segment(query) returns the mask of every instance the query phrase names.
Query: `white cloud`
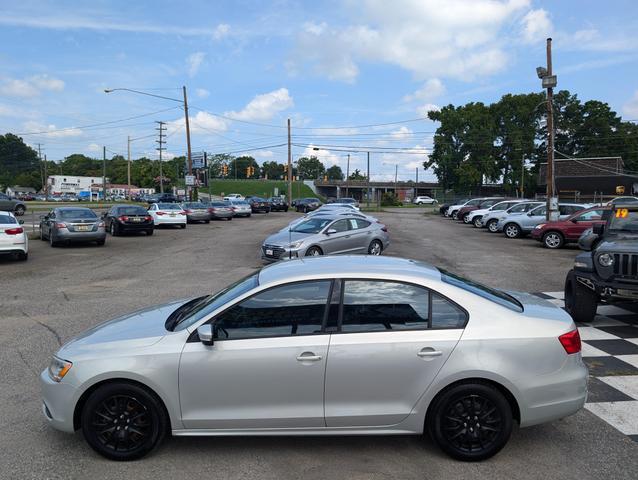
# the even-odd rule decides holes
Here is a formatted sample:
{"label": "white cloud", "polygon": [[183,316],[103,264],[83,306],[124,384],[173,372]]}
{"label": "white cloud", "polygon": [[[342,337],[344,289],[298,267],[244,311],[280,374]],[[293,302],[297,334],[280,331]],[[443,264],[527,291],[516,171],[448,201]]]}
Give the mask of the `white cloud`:
{"label": "white cloud", "polygon": [[432,101],[444,94],[446,90],[444,84],[437,78],[432,78],[425,82],[425,83],[422,87],[412,94],[407,95],[404,97],[404,101],[408,102],[416,100],[425,101]]}
{"label": "white cloud", "polygon": [[354,21],[349,25],[305,24],[297,38],[296,48],[288,64],[290,69],[300,71],[299,65],[310,64],[315,71],[331,79],[353,82],[359,73],[358,62],[386,63],[399,66],[414,73],[417,78],[440,77],[452,77],[466,80],[495,73],[504,68],[508,60],[503,43],[503,37],[520,16],[529,10],[530,0],[407,0],[390,2],[378,0],[349,0]]}
{"label": "white cloud", "polygon": [[230,25],[226,24],[218,24],[214,31],[213,32],[213,38],[217,40],[219,40],[223,38],[228,36],[230,32]]}
{"label": "white cloud", "polygon": [[628,116],[630,120],[634,120],[638,119],[638,89],[629,101],[623,105],[623,113]]}
{"label": "white cloud", "polygon": [[202,52],[194,52],[188,56],[186,60],[188,68],[188,73],[190,77],[194,77],[198,72],[205,58],[206,53]]}
{"label": "white cloud", "polygon": [[252,152],[252,155],[257,158],[266,159],[270,159],[274,157],[274,152],[273,152],[269,150],[260,150]]}
{"label": "white cloud", "polygon": [[305,157],[310,157],[315,156],[328,168],[333,165],[340,165],[345,175],[345,162],[342,163],[343,158],[333,153],[329,150],[324,149],[314,150],[314,145],[309,145],[311,146],[306,147],[301,155]]}
{"label": "white cloud", "polygon": [[99,145],[95,143],[92,143],[87,146],[87,151],[90,152],[99,152],[103,149]]}
{"label": "white cloud", "polygon": [[270,119],[280,112],[294,106],[293,100],[286,88],[281,88],[268,93],[257,95],[239,112],[232,111],[225,114],[228,116],[239,120],[250,121],[261,121]]}
{"label": "white cloud", "polygon": [[395,139],[404,139],[409,138],[412,134],[413,133],[411,129],[410,129],[405,126],[401,126],[400,128],[396,130],[391,132],[391,137]]}
{"label": "white cloud", "polygon": [[[189,116],[190,129],[191,133],[212,134],[216,132],[221,132],[226,131],[228,127],[226,121],[223,119],[203,111],[198,111],[195,116]],[[185,119],[182,117],[168,123],[168,127],[171,132],[185,127]]]}
{"label": "white cloud", "polygon": [[547,11],[543,9],[530,10],[521,20],[522,30],[522,35],[524,42],[531,44],[547,38],[552,33],[552,24]]}
{"label": "white cloud", "polygon": [[79,128],[69,127],[60,128],[53,124],[44,124],[34,121],[29,121],[22,124],[26,132],[41,132],[40,135],[50,138],[64,138],[81,136],[84,133]]}
{"label": "white cloud", "polygon": [[417,114],[422,117],[427,117],[429,111],[439,111],[440,107],[435,104],[427,103],[417,108]]}
{"label": "white cloud", "polygon": [[196,92],[196,95],[200,98],[207,98],[210,94],[211,93],[207,90],[202,88],[197,88],[195,92]]}
{"label": "white cloud", "polygon": [[63,91],[65,84],[62,80],[51,77],[45,74],[28,77],[25,79],[16,79],[8,78],[0,83],[0,93],[9,96],[14,96],[27,98],[39,96],[43,90],[50,91]]}

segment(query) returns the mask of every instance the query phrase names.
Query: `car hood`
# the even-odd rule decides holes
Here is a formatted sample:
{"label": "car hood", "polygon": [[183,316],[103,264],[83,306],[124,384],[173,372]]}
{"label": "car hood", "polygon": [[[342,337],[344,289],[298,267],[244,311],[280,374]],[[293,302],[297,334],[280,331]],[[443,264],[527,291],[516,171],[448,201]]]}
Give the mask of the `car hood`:
{"label": "car hood", "polygon": [[166,318],[177,308],[190,299],[185,299],[157,306],[153,306],[130,313],[102,323],[85,331],[72,339],[63,346],[58,353],[61,358],[71,358],[75,355],[87,353],[93,353],[114,348],[141,348],[155,344],[168,333],[165,327]]}
{"label": "car hood", "polygon": [[264,244],[273,245],[287,246],[289,243],[305,239],[314,234],[303,233],[297,232],[292,232],[287,229],[285,229],[270,236],[263,242]]}
{"label": "car hood", "polygon": [[638,234],[625,233],[621,234],[615,234],[611,235],[607,234],[604,239],[604,241],[599,244],[596,249],[597,252],[618,253],[638,253]]}

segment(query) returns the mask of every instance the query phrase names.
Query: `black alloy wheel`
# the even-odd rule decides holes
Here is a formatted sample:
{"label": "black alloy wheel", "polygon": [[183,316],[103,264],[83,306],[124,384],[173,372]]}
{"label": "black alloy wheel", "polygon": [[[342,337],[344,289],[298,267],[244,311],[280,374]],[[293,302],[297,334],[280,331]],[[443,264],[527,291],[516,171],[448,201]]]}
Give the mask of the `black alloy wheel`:
{"label": "black alloy wheel", "polygon": [[449,455],[460,460],[469,461],[476,461],[483,460],[492,456],[502,449],[507,442],[511,433],[513,420],[511,407],[503,394],[490,384],[478,382],[456,385],[442,393],[434,403],[432,412],[428,416],[430,433],[439,446]]}
{"label": "black alloy wheel", "polygon": [[107,458],[115,460],[134,460],[147,454],[161,442],[168,428],[167,416],[158,398],[140,386],[123,383],[114,383],[102,386],[90,395],[83,409],[81,420],[83,434],[88,444],[97,452]]}
{"label": "black alloy wheel", "polygon": [[15,215],[17,216],[21,216],[25,214],[26,209],[23,205],[19,205],[15,207]]}

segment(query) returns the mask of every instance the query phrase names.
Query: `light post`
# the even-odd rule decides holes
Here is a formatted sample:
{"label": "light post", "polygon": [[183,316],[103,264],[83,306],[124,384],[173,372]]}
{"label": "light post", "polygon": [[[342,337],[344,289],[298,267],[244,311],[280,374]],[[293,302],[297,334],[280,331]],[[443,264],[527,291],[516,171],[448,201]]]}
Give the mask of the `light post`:
{"label": "light post", "polygon": [[[188,176],[192,176],[192,166],[191,147],[190,130],[186,87],[182,86],[183,95],[183,99],[178,99],[149,93],[137,90],[126,88],[120,88],[104,89],[104,92],[108,94],[117,91],[125,91],[129,92],[177,102],[182,104],[184,109],[185,117],[186,140],[187,144]],[[192,191],[189,187],[189,199],[192,199]]]}

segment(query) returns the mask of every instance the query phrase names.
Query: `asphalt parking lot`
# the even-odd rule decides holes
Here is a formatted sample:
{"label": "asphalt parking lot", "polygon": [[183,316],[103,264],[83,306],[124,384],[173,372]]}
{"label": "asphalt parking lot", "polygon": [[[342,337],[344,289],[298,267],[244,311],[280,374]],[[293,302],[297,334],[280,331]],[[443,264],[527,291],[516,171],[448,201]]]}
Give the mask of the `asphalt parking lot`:
{"label": "asphalt parking lot", "polygon": [[[233,478],[285,479],[343,478],[362,479],[485,478],[638,479],[638,445],[586,410],[560,421],[515,431],[509,443],[499,455],[478,465],[453,461],[436,448],[430,440],[418,437],[245,438],[175,438],[164,443],[156,452],[140,461],[125,464],[107,461],[93,452],[79,435],[66,435],[47,426],[40,410],[40,397],[37,377],[59,345],[88,327],[115,316],[145,306],[211,292],[262,266],[258,247],[266,236],[287,224],[297,213],[287,212],[188,226],[185,230],[160,228],[153,236],[108,237],[105,247],[83,246],[51,248],[47,243],[32,239],[28,262],[15,262],[0,257],[2,296],[0,300],[0,354],[4,376],[0,396],[3,412],[0,418],[0,478],[154,478]],[[562,290],[565,275],[578,250],[574,247],[550,252],[531,240],[510,240],[432,215],[424,216],[421,209],[399,209],[373,214],[387,224],[393,242],[386,254],[424,260],[496,287],[534,292]]]}

